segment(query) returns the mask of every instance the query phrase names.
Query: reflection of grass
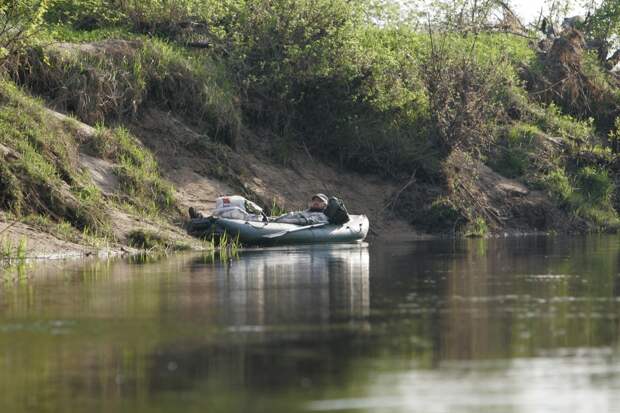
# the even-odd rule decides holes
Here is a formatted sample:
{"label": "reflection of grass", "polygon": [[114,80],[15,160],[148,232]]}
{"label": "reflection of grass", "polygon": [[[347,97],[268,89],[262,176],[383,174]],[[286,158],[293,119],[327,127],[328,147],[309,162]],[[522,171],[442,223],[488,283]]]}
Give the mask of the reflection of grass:
{"label": "reflection of grass", "polygon": [[[0,274],[4,280],[13,279],[20,279],[25,278],[25,273],[27,254],[27,239],[22,237],[16,245],[10,238],[7,237],[0,241]],[[10,276],[13,271],[16,271],[16,276]]]}

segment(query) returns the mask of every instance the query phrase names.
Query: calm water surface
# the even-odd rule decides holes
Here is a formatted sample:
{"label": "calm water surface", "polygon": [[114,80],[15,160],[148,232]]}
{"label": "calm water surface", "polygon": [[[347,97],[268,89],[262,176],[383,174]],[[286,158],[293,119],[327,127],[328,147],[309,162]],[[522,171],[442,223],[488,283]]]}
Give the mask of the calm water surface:
{"label": "calm water surface", "polygon": [[213,263],[199,255],[186,255],[148,262],[122,260],[88,263],[58,268],[59,264],[28,270],[37,276],[27,281],[0,283],[0,412],[295,412],[299,411],[370,412],[611,412],[620,410],[620,236],[602,236],[585,238],[536,238],[395,243],[376,241],[372,246],[310,247],[245,252],[232,263]]}

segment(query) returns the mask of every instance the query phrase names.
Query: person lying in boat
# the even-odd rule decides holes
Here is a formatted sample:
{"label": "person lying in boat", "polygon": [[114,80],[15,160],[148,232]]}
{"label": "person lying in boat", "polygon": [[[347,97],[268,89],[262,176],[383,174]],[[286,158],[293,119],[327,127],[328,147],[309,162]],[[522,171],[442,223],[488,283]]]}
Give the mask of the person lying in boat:
{"label": "person lying in boat", "polygon": [[287,223],[301,225],[309,225],[330,222],[325,212],[328,202],[328,197],[324,194],[318,193],[313,195],[307,209],[303,211],[296,211],[287,213],[276,218],[272,221],[280,223]]}

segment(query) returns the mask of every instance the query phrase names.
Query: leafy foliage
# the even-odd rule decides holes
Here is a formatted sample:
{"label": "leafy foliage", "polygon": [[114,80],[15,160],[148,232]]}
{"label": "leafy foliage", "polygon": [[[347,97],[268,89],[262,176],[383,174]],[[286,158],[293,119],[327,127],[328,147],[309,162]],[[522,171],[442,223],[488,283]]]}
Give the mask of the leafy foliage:
{"label": "leafy foliage", "polygon": [[[433,227],[483,234],[499,220],[479,205],[475,179],[458,179],[485,163],[503,175],[546,190],[557,206],[574,215],[598,221],[613,217],[616,135],[613,123],[618,111],[619,84],[576,34],[544,57],[523,37],[529,35],[502,1],[432,1],[433,13],[424,17],[421,9],[404,14],[398,5],[380,0],[269,0],[84,0],[56,0],[40,13],[45,19],[45,36],[11,67],[14,79],[58,108],[71,112],[89,123],[122,123],[139,117],[143,109],[152,105],[174,112],[206,131],[205,136],[234,148],[240,144],[262,149],[284,164],[300,151],[366,173],[376,173],[396,179],[415,179],[419,184],[439,187],[420,209],[433,219]],[[133,206],[144,211],[174,209],[170,188],[159,178],[156,162],[125,129],[106,130],[96,139],[97,151],[117,163],[116,173],[124,189],[134,198]],[[586,27],[590,33],[608,40],[615,31],[615,8],[605,0]],[[17,192],[3,191],[2,205],[24,203]],[[14,173],[0,167],[0,187],[10,187]],[[81,43],[48,47],[49,40]]]}
{"label": "leafy foliage", "polygon": [[44,14],[46,13],[48,5],[48,0],[3,0],[0,4],[0,70],[2,69],[7,60],[23,49],[30,42],[42,23]]}

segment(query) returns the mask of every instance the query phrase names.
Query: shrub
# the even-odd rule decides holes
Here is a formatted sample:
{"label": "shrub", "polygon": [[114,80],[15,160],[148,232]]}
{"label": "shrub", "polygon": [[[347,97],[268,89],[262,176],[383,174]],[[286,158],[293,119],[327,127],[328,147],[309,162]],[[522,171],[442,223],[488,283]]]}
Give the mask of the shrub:
{"label": "shrub", "polygon": [[614,184],[606,171],[602,169],[589,166],[579,170],[576,176],[576,182],[579,192],[583,197],[585,202],[595,205],[599,205],[605,207],[609,205],[612,199],[614,191]]}
{"label": "shrub", "polygon": [[49,23],[65,23],[73,26],[77,29],[88,30],[119,24],[126,18],[121,8],[119,8],[114,0],[56,0],[51,2],[50,6],[44,15],[44,19]]}
{"label": "shrub", "polygon": [[412,223],[418,227],[427,231],[448,232],[455,230],[458,223],[464,224],[465,220],[456,206],[447,197],[441,197],[434,200],[428,208],[415,210],[410,211],[414,219]]}
{"label": "shrub", "polygon": [[178,48],[157,40],[140,41],[106,41],[87,47],[63,45],[46,49],[32,48],[18,71],[17,80],[48,99],[60,110],[74,113],[82,121],[91,124],[108,120],[116,121],[131,118],[148,102],[174,110],[195,122],[203,123],[213,138],[233,145],[240,132],[241,120],[234,90],[222,65],[208,56],[195,56],[182,51]]}
{"label": "shrub", "polygon": [[563,168],[556,168],[545,175],[540,179],[542,185],[555,199],[559,204],[567,203],[573,193],[573,188],[568,176]]}
{"label": "shrub", "polygon": [[[491,126],[495,120],[502,117],[503,112],[501,91],[508,87],[509,81],[497,67],[477,60],[475,56],[464,56],[462,51],[454,51],[447,47],[437,48],[433,46],[422,65],[422,76],[428,96],[433,136],[446,155],[456,148],[467,152],[480,153],[487,150],[494,139]],[[437,40],[444,45],[445,41]]]}
{"label": "shrub", "polygon": [[48,6],[49,0],[8,0],[0,3],[0,37],[0,74],[8,60],[25,49],[35,36],[40,28],[43,18]]}

